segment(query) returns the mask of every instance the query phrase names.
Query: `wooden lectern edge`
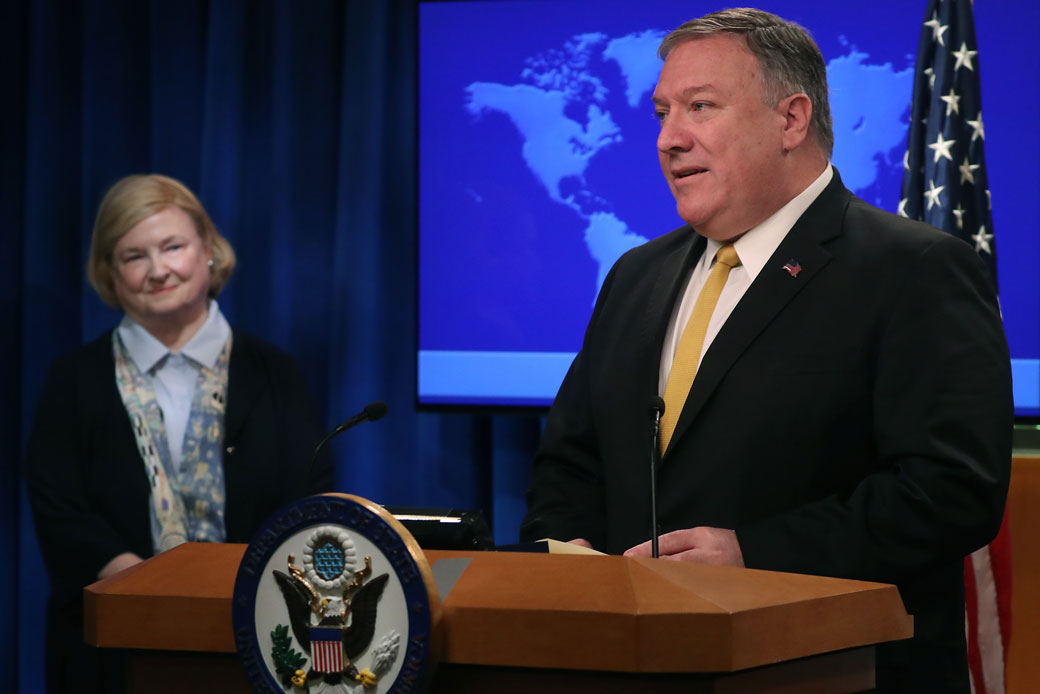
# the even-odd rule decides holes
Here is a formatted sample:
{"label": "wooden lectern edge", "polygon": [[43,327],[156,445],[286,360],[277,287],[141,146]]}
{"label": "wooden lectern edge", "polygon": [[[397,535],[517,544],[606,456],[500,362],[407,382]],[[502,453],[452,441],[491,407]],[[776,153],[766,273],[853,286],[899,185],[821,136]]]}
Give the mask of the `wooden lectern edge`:
{"label": "wooden lectern edge", "polygon": [[[555,631],[551,627],[562,618],[558,610],[527,610],[519,614],[512,608],[470,607],[458,610],[446,605],[443,612],[445,625],[442,662],[459,665],[560,669],[568,670],[638,672],[636,616],[583,611],[566,613],[567,626]],[[612,634],[611,659],[604,661],[603,642],[578,639],[560,641],[560,633],[579,632],[593,624],[599,634]],[[503,618],[508,618],[509,632],[504,637],[488,638],[489,634],[502,634]],[[549,639],[542,638],[548,632]]]}
{"label": "wooden lectern edge", "polygon": [[[126,617],[114,625],[98,626],[96,619],[85,619],[85,642],[98,647],[180,652],[236,653],[231,618],[230,600],[223,598],[165,598],[165,603],[158,609],[147,597],[134,596],[133,617]],[[125,595],[99,595],[96,605],[99,611],[117,612],[121,607],[125,612]],[[141,643],[140,630],[147,628],[155,633],[145,645]],[[158,618],[154,622],[143,618],[157,614]],[[176,614],[171,618],[168,613],[175,608]],[[191,622],[193,616],[197,621]]]}
{"label": "wooden lectern edge", "polygon": [[156,555],[145,559],[103,579],[97,581],[84,587],[84,592],[94,594],[103,594],[115,592],[121,592],[123,582],[129,577],[145,568],[145,564],[156,559],[160,555]]}
{"label": "wooden lectern edge", "polygon": [[[680,592],[692,593],[687,568],[613,556],[614,567],[627,577],[624,590],[630,601],[619,609],[567,610],[566,619],[595,625],[596,632],[614,628],[641,635],[633,641],[641,644],[642,652],[636,654],[629,648],[620,648],[610,656],[619,671],[672,672],[688,670],[673,648],[661,648],[663,641],[689,641],[713,671],[735,671],[804,656],[872,646],[883,641],[911,635],[910,622],[895,587],[888,584],[754,570],[729,569],[767,581],[770,575],[788,576],[788,586],[779,592],[797,592],[803,582],[810,588],[810,598],[756,607],[727,608],[700,595],[696,602],[719,606],[716,611],[701,614],[700,620],[717,622],[710,636],[702,635],[703,643],[697,645],[698,632],[690,632],[686,612],[681,609],[647,609],[636,604],[635,595],[641,581],[643,594],[652,593],[661,579],[658,569],[665,569],[664,574],[686,573],[686,584],[668,580]],[[558,610],[529,608],[518,615],[515,602],[498,607],[469,588],[469,594],[461,598],[449,594],[445,600],[446,618],[456,624],[459,641],[449,638],[446,660],[476,664],[501,663],[504,656],[511,665],[534,667],[561,667],[559,655],[542,660],[537,647],[523,660],[505,649],[466,634],[491,632],[508,615],[525,639],[541,630],[551,629],[552,617]],[[874,602],[880,597],[887,606],[876,624],[869,620],[853,634],[842,633],[836,640],[813,635],[800,624],[805,615],[825,609],[838,616],[849,602],[857,603],[857,597]],[[784,649],[767,644],[752,631],[736,629],[739,622],[754,622],[764,616],[782,631],[796,632]],[[581,669],[615,669],[600,663],[588,664],[579,659],[569,661],[566,666]],[[638,573],[650,574],[650,584],[633,578],[633,568],[639,566]],[[749,660],[732,659],[734,651],[757,654]],[[557,638],[555,652],[578,640]],[[720,567],[707,568],[717,588]],[[894,628],[885,624],[886,618],[903,617]],[[574,562],[557,559],[526,559],[551,563]],[[826,580],[828,591],[811,585]],[[744,648],[751,642],[758,645],[749,652]],[[516,590],[504,592],[517,600]],[[540,649],[550,653],[555,650],[547,645]],[[831,590],[845,583],[847,590]],[[739,617],[727,626],[726,618]],[[464,579],[459,579],[465,593]],[[722,634],[732,626],[732,633]],[[434,561],[444,557],[430,556]],[[804,630],[810,634],[798,636]]]}
{"label": "wooden lectern edge", "polygon": [[[620,557],[628,562],[628,574],[633,585],[641,581],[647,581],[646,576],[652,576],[652,580],[670,585],[676,592],[693,593],[698,599],[714,606],[723,614],[746,613],[759,608],[748,604],[737,605],[713,598],[711,594],[711,586],[719,583],[719,574],[731,573],[751,592],[758,588],[754,583],[760,580],[771,581],[780,580],[789,583],[788,591],[794,589],[814,591],[821,582],[826,582],[826,590],[823,595],[811,596],[831,600],[839,599],[870,592],[894,595],[902,608],[902,601],[898,594],[898,589],[892,584],[878,582],[758,569],[716,566],[700,564],[694,565],[709,573],[703,577],[704,582],[694,590],[689,575],[676,576],[672,567],[691,565],[670,562],[662,563],[649,558],[634,558]],[[644,574],[632,573],[636,563],[645,570]],[[655,614],[654,610],[638,609],[639,613]],[[772,607],[779,603],[773,602],[763,607]],[[796,601],[801,602],[807,598],[803,597]]]}
{"label": "wooden lectern edge", "polygon": [[[639,604],[635,586],[640,579],[634,571],[645,570],[654,576],[655,580],[664,582],[672,586],[676,591],[689,592],[690,588],[689,584],[680,582],[666,572],[658,571],[660,564],[659,559],[641,557],[637,558],[627,557],[618,557],[623,560],[629,580],[633,602],[637,603],[634,611],[637,616],[660,614],[660,612],[647,609],[646,604]],[[713,599],[697,594],[697,598],[715,607],[719,613],[728,615],[733,614],[733,610]],[[731,568],[735,571],[745,571],[734,567],[718,567],[726,569]]]}
{"label": "wooden lectern edge", "polygon": [[[889,619],[880,618],[887,611],[879,610],[873,616],[878,618],[877,623],[863,626],[863,630],[855,640],[821,633],[811,634],[820,629],[821,624],[806,616],[794,623],[788,620],[775,626],[770,634],[761,633],[761,623],[769,621],[770,614],[781,611],[777,606],[768,606],[745,611],[733,616],[730,651],[734,656],[726,671],[735,671],[788,661],[795,657],[805,657],[878,646],[884,643],[913,638],[913,616],[905,613],[901,600],[896,600],[901,615],[890,614],[897,609],[890,601]],[[753,661],[744,660],[743,654],[772,650],[773,655]],[[824,602],[836,602],[845,597],[856,597],[855,592],[833,596]],[[803,643],[802,647],[792,650],[790,645],[797,642]],[[840,610],[842,606],[838,605],[830,608]],[[800,632],[796,634],[784,633],[788,631]],[[836,621],[843,621],[839,615]]]}
{"label": "wooden lectern edge", "polygon": [[[235,652],[231,619],[231,600],[235,577],[247,545],[236,543],[184,543],[85,587],[83,591],[84,616],[83,637],[88,644],[105,647],[145,647],[157,650]],[[205,580],[192,583],[190,571],[186,582],[176,581],[185,565],[177,566],[181,555],[188,555],[197,561],[207,560]],[[140,646],[144,631],[153,632],[146,645]],[[142,615],[154,617],[152,623],[139,619]],[[105,624],[99,624],[99,614],[104,615]]]}
{"label": "wooden lectern edge", "polygon": [[[568,613],[568,618],[587,625],[604,624],[616,625],[624,629],[628,635],[624,640],[630,646],[624,646],[619,642],[619,659],[614,662],[616,669],[634,672],[675,672],[675,668],[661,669],[652,653],[637,653],[634,644],[649,630],[656,630],[659,624],[680,618],[682,614],[640,609],[626,613],[622,611],[606,612],[599,610],[576,611]],[[137,604],[149,598],[146,592],[142,594],[140,587],[154,587],[155,581],[135,576],[139,571],[144,571],[146,566],[160,568],[163,554],[92,585],[85,589],[85,621],[94,627],[94,635],[89,640],[97,642],[99,634],[96,621],[98,605],[109,613],[116,609],[124,609],[127,604]],[[453,622],[456,629],[456,636],[468,628],[478,628],[477,634],[493,631],[502,621],[502,617],[512,612],[516,618],[516,606],[474,605],[462,605],[461,610],[455,608],[450,592],[443,602],[443,612],[440,626],[444,637],[442,641],[442,662],[487,664],[486,660],[463,657],[452,644]],[[152,596],[167,599],[168,604],[176,604],[181,599],[198,601],[196,606],[213,615],[215,619],[224,611],[229,619],[231,594],[234,582],[233,573],[225,588],[221,578],[220,596],[200,595],[189,586],[181,587],[176,595]],[[207,650],[226,652],[235,652],[230,623],[225,626],[215,623],[206,626],[203,630],[207,636]],[[196,550],[196,557],[200,552],[205,556],[211,553],[218,558],[222,573],[236,567],[245,550],[245,545],[219,548],[212,546]],[[523,630],[551,623],[558,610],[548,609],[532,609],[515,620]],[[892,592],[902,612],[903,619],[897,630],[909,636],[913,617],[907,616],[894,586],[876,583],[854,582],[859,587],[875,586]],[[431,564],[442,558],[457,557],[489,557],[489,553],[438,552],[430,551],[425,553]],[[733,671],[772,662],[760,660],[752,663],[729,662],[716,663],[716,671]],[[649,563],[649,560],[614,557],[610,559],[625,561],[623,573],[630,574],[634,566],[649,566],[651,570],[662,565]],[[848,645],[836,644],[837,648],[819,649],[820,653],[865,646],[898,637],[890,635],[875,641],[863,640]],[[114,635],[111,629],[106,635],[106,646],[133,646],[136,644],[126,642],[127,635],[120,636],[117,628]],[[188,642],[184,639],[166,639],[166,650],[200,650],[183,644]],[[778,609],[774,606],[740,610],[748,615],[759,616],[758,612]],[[525,657],[518,665],[529,667],[551,666]],[[634,608],[635,589],[630,575],[626,590]],[[567,658],[580,669],[603,669],[602,662],[595,664],[592,660],[584,667]],[[849,590],[832,594],[833,601],[857,592],[850,586]],[[731,634],[732,642],[721,645],[731,652],[740,638]],[[718,619],[733,614],[734,610],[717,613]],[[889,595],[885,602],[890,608],[894,604],[893,595]],[[189,642],[197,645],[200,641],[196,639]],[[145,647],[156,648],[155,642]],[[652,638],[647,648],[653,648]],[[803,650],[800,655],[811,655]],[[892,628],[890,623],[887,629],[891,633]],[[543,554],[537,556],[560,556]],[[195,591],[195,598],[189,597]],[[785,660],[780,656],[776,661]],[[628,661],[630,653],[632,662]]]}

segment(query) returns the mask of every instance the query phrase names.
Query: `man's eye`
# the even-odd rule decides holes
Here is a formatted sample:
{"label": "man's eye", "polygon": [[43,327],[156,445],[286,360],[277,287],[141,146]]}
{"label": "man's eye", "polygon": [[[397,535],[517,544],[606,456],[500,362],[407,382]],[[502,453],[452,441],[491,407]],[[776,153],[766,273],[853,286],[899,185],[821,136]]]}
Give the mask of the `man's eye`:
{"label": "man's eye", "polygon": [[704,102],[694,102],[691,107],[693,111],[702,111],[707,110],[708,104]]}
{"label": "man's eye", "polygon": [[653,115],[655,115],[655,119],[659,121],[659,122],[663,122],[667,116],[667,112],[662,111],[658,111]]}

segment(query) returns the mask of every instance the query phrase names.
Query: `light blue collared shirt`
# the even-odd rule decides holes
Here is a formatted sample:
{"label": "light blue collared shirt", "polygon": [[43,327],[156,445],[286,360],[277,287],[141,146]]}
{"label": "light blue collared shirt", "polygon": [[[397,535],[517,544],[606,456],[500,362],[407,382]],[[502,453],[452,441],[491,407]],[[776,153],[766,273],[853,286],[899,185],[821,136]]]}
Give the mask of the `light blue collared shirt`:
{"label": "light blue collared shirt", "polygon": [[175,469],[179,469],[182,461],[183,443],[198,377],[202,367],[213,368],[231,333],[231,329],[215,300],[211,299],[208,305],[208,315],[206,321],[178,353],[173,353],[143,327],[128,316],[124,316],[117,329],[124,346],[140,371],[151,381],[163,418],[171,460]]}

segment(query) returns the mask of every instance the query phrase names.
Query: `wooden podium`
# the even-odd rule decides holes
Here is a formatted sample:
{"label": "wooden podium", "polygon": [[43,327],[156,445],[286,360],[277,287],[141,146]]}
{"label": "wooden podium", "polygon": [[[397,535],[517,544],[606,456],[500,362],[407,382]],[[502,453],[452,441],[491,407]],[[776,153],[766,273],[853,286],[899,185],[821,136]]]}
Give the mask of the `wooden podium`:
{"label": "wooden podium", "polygon": [[[853,692],[873,688],[874,644],[911,637],[912,624],[893,585],[624,557],[427,551],[434,573],[462,573],[442,601],[440,660],[431,690],[437,692],[706,692]],[[245,545],[187,543],[85,589],[85,636],[88,644],[129,650],[127,676],[131,691],[160,693],[194,690],[232,692],[252,691],[235,657],[231,613],[232,588]]]}

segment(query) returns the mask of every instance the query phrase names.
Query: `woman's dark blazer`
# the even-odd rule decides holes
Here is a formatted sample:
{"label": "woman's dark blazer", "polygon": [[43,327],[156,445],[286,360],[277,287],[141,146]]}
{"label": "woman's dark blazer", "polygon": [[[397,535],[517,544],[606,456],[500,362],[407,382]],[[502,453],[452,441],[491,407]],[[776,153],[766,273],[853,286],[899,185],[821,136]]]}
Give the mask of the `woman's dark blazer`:
{"label": "woman's dark blazer", "polygon": [[[49,651],[57,634],[66,634],[56,640],[75,639],[81,630],[82,588],[96,580],[99,570],[114,557],[127,551],[146,557],[153,555],[149,515],[149,489],[131,425],[115,383],[111,332],[55,361],[43,389],[28,445],[25,474],[37,534],[53,590],[48,611]],[[260,523],[284,504],[307,495],[333,490],[332,460],[327,454],[311,464],[312,450],[323,434],[301,374],[292,357],[271,345],[236,329],[230,359],[223,462],[225,475],[227,542],[247,542]],[[60,667],[49,653],[49,666]]]}

